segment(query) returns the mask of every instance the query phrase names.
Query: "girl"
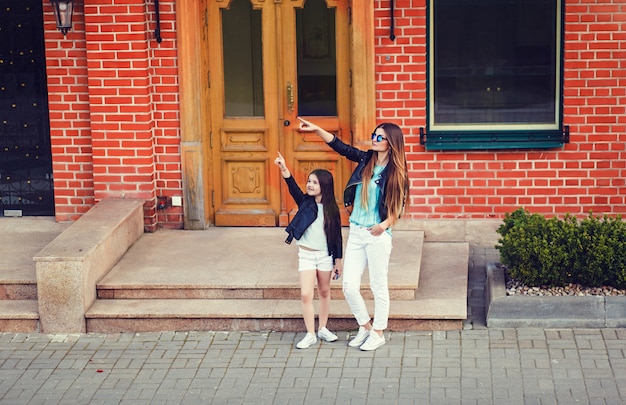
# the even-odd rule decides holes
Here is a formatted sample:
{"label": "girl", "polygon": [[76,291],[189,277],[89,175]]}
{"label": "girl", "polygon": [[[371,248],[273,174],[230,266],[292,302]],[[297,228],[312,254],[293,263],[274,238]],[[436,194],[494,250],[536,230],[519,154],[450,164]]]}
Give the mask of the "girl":
{"label": "girl", "polygon": [[[358,347],[362,350],[374,350],[386,343],[383,331],[387,328],[389,311],[388,266],[392,247],[391,228],[399,218],[409,191],[409,186],[403,135],[401,130],[397,125],[390,123],[381,123],[372,134],[372,149],[365,152],[344,143],[335,136],[318,126],[299,117],[301,132],[314,132],[336,152],[357,164],[344,191],[344,205],[353,207],[350,217],[350,230],[346,250],[343,277],[343,289],[344,295],[359,326],[359,331],[349,343],[350,347]],[[361,278],[366,266],[369,270],[370,285],[374,298],[374,319],[373,324],[360,291]]]}
{"label": "girl", "polygon": [[300,189],[286,166],[283,156],[279,153],[274,162],[280,169],[291,195],[298,206],[298,211],[285,230],[289,233],[285,243],[290,243],[295,238],[299,247],[299,270],[302,308],[307,334],[295,347],[305,349],[316,343],[313,297],[315,283],[317,279],[319,302],[319,327],[317,337],[329,342],[337,340],[337,336],[326,328],[329,313],[331,272],[334,268],[335,279],[340,277],[342,270],[342,242],[340,213],[335,198],[333,176],[328,170],[318,169],[311,172],[308,178],[305,195]]}

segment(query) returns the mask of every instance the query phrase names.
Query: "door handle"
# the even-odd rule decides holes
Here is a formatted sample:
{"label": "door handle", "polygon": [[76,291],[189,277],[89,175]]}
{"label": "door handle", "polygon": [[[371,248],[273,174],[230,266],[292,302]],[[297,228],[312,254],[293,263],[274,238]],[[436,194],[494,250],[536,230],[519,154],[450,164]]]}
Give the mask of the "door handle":
{"label": "door handle", "polygon": [[290,114],[291,113],[292,113],[294,109],[294,100],[293,87],[290,81],[289,83],[288,81],[286,89],[287,103],[287,108]]}

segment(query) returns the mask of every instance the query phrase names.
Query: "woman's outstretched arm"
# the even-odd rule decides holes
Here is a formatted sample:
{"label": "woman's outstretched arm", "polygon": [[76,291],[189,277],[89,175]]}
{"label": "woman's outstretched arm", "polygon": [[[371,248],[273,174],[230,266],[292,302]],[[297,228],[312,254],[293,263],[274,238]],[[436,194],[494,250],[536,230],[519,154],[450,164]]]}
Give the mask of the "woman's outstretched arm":
{"label": "woman's outstretched arm", "polygon": [[325,130],[317,125],[298,117],[298,119],[300,122],[299,128],[300,132],[315,132],[324,142],[329,143],[333,140],[335,136],[331,133]]}

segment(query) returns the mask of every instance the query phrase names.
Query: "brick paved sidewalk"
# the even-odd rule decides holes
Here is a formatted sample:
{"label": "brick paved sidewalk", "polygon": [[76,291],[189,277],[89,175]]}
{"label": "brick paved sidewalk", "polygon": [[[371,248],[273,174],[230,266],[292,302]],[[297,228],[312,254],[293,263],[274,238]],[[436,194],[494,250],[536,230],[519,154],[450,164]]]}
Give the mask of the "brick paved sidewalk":
{"label": "brick paved sidewalk", "polygon": [[390,341],[374,352],[364,352],[346,345],[347,332],[340,333],[341,341],[319,344],[307,350],[297,350],[294,345],[301,334],[288,333],[192,332],[55,335],[5,333],[0,335],[0,404],[328,404],[332,403],[465,404],[617,404],[626,403],[626,329],[550,330],[479,329],[458,331],[389,333]]}
{"label": "brick paved sidewalk", "polygon": [[553,330],[531,329],[486,329],[484,305],[484,263],[495,253],[490,249],[474,250],[469,271],[468,300],[468,318],[463,331],[387,333],[388,343],[374,352],[364,352],[347,346],[347,332],[339,332],[340,340],[333,343],[322,343],[305,350],[297,350],[294,343],[302,337],[302,333],[181,332],[67,335],[22,334],[0,333],[0,404],[262,404],[484,404],[626,404],[626,329],[573,329]]}

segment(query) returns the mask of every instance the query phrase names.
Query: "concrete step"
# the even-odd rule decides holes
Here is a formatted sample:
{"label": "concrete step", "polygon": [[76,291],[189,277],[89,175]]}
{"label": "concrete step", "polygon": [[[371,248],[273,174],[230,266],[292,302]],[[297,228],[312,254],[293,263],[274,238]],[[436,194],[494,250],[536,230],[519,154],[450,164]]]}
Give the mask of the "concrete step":
{"label": "concrete step", "polygon": [[[235,330],[260,331],[264,330],[285,331],[302,331],[304,327],[300,300],[272,299],[162,299],[130,300],[97,300],[87,314],[87,328],[90,332],[107,333],[134,331],[141,332],[171,330]],[[448,307],[448,314],[441,314],[438,307],[436,313],[420,318],[415,317],[419,313],[424,314],[430,310],[420,301],[392,301],[389,325],[389,330],[451,330],[460,329],[465,318],[454,312],[454,308]],[[358,327],[345,300],[333,300],[331,304],[331,317],[328,322],[329,329],[347,331]],[[372,314],[374,306],[372,300],[365,301]],[[436,310],[431,306],[430,311]]]}
{"label": "concrete step", "polygon": [[[284,244],[284,231],[276,228],[270,229],[257,228],[247,237],[238,229],[221,228],[219,248],[212,239],[218,234],[210,231],[189,234],[189,231],[175,231],[144,235],[97,285],[97,298],[102,299],[269,299],[300,299],[299,277],[297,269],[297,247]],[[392,299],[403,300],[414,300],[419,284],[424,233],[420,231],[400,231],[394,234],[394,247],[390,261],[389,286]],[[331,294],[332,299],[343,299],[340,281],[332,281]],[[363,279],[363,293],[365,299],[372,299],[367,273]],[[176,252],[186,252],[182,256]]]}
{"label": "concrete step", "polygon": [[[189,286],[182,288],[174,286],[163,286],[159,288],[143,288],[139,286],[132,288],[98,288],[98,299],[261,299],[294,300],[300,298],[300,285],[292,285],[279,288],[249,288],[245,289],[227,288],[214,288],[198,286]],[[403,289],[396,286],[390,288],[390,298],[398,300],[414,300],[416,290],[409,288]],[[331,287],[331,299],[337,300],[344,298],[340,285],[336,284]],[[362,294],[365,299],[374,299],[368,285],[363,285]],[[314,298],[317,299],[317,291]]]}
{"label": "concrete step", "polygon": [[2,250],[0,257],[0,332],[20,332],[27,333],[40,331],[37,297],[36,268],[33,256],[63,231],[69,225],[65,223],[57,223],[53,217],[28,217],[24,218],[2,217],[0,221],[0,243]]}
{"label": "concrete step", "polygon": [[[303,330],[298,289],[297,246],[284,244],[285,231],[281,228],[211,228],[205,231],[161,230],[151,234],[143,234],[97,284],[99,297],[86,314],[88,332],[160,330]],[[439,329],[460,329],[467,316],[467,279],[469,248],[468,243],[424,242],[424,232],[413,230],[394,230],[394,247],[391,258],[389,279],[392,299],[390,330]],[[0,292],[7,300],[0,299],[0,331],[15,332],[40,331],[39,322],[34,256],[67,227],[63,224],[57,224],[51,219],[41,222],[34,218],[36,228],[4,218],[0,223],[0,231],[7,224],[3,246],[8,248],[0,258]],[[343,299],[339,281],[334,281],[330,324],[336,330],[353,330],[355,323]],[[367,276],[363,278],[363,291],[366,299],[370,299]],[[253,310],[258,310],[267,315],[252,319]]]}
{"label": "concrete step", "polygon": [[35,281],[0,280],[0,301],[7,300],[37,300],[37,285]]}
{"label": "concrete step", "polygon": [[0,300],[0,331],[5,332],[22,332],[26,333],[39,331],[39,323],[38,306],[36,300],[14,300]]}
{"label": "concrete step", "polygon": [[36,267],[33,257],[45,246],[67,228],[68,224],[55,222],[54,218],[46,217],[33,217],[23,218],[3,217],[0,221],[0,231],[2,251],[0,258],[0,300],[37,300]]}
{"label": "concrete step", "polygon": [[[184,299],[171,297],[144,299],[98,299],[87,312],[87,331],[92,332],[104,332],[183,330],[261,330],[302,331],[303,326],[300,301],[296,299],[258,298],[233,297],[229,298],[206,298]],[[392,299],[389,330],[438,330],[461,329],[467,316],[467,276],[469,248],[468,243],[426,243],[420,250],[420,282],[413,299]],[[344,299],[335,299],[331,304],[331,315],[328,326],[336,330],[349,330],[355,328],[355,322]],[[405,255],[412,250],[396,250],[397,246],[412,240],[411,232],[400,236],[394,233],[394,251],[390,273],[402,274],[404,270],[400,263],[407,264]],[[183,285],[179,277],[170,272],[168,279],[175,285]],[[293,271],[293,267],[285,267],[284,272]],[[373,302],[368,299],[367,304],[373,309]],[[118,269],[126,268],[127,263],[121,265]],[[102,285],[112,282],[103,280]],[[124,258],[131,260],[128,254]]]}

